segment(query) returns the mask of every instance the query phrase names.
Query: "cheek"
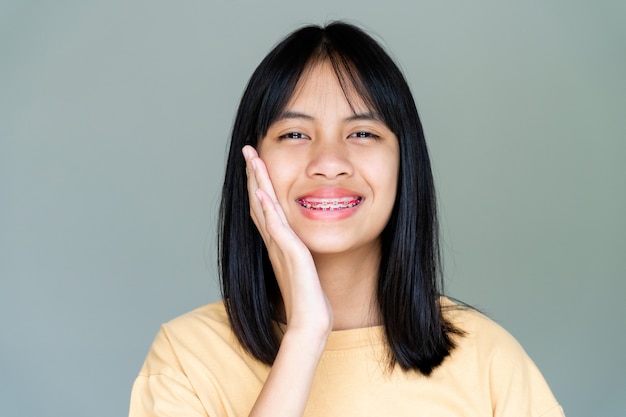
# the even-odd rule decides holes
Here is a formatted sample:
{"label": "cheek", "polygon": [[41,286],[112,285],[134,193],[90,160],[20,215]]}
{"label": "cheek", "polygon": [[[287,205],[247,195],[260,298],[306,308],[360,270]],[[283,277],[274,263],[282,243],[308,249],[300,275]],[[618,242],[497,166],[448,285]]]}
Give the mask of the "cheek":
{"label": "cheek", "polygon": [[395,158],[388,158],[384,163],[385,168],[378,172],[385,173],[385,175],[378,176],[378,185],[384,196],[384,200],[388,203],[386,205],[389,212],[391,212],[395,203],[398,185],[399,173],[399,161]]}
{"label": "cheek", "polygon": [[396,146],[394,153],[393,151],[391,155],[389,161],[390,182],[393,186],[391,189],[394,195],[394,201],[395,199],[395,195],[397,191],[397,185],[399,180],[400,170],[400,159],[399,150]]}
{"label": "cheek", "polygon": [[387,154],[381,155],[375,158],[369,158],[363,160],[362,168],[379,189],[383,189],[384,193],[391,193],[395,194],[397,186],[399,171],[399,159],[397,155],[391,152]]}
{"label": "cheek", "polygon": [[387,204],[386,205],[389,211],[392,210],[395,203],[397,192],[397,186],[398,182],[397,179],[397,175],[391,175],[391,174],[385,178],[385,182],[380,184],[380,186],[384,191],[384,200]]}
{"label": "cheek", "polygon": [[286,198],[290,188],[290,185],[298,178],[299,174],[297,168],[297,164],[294,163],[292,159],[279,158],[274,155],[266,155],[266,158],[261,157],[265,164],[271,182],[278,200],[282,202]]}

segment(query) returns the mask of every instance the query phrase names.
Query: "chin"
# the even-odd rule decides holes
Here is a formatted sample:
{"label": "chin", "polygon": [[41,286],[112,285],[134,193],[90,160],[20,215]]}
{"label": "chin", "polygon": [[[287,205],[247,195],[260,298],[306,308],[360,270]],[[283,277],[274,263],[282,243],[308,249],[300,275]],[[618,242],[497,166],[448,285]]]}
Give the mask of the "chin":
{"label": "chin", "polygon": [[339,255],[348,255],[351,253],[358,252],[366,256],[366,253],[370,251],[379,251],[379,246],[378,242],[374,241],[367,243],[344,239],[331,239],[328,235],[323,239],[303,239],[305,244],[314,257],[318,256]]}

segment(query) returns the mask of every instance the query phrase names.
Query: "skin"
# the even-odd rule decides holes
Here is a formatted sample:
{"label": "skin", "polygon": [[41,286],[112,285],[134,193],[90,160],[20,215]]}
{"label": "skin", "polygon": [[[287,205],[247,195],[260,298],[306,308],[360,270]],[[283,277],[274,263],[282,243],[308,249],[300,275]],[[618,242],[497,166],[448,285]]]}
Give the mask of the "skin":
{"label": "skin", "polygon": [[249,146],[244,147],[243,154],[246,159],[251,216],[265,243],[283,298],[287,327],[275,362],[250,415],[255,416],[302,416],[315,372],[331,330],[358,328],[380,324],[379,315],[374,303],[380,252],[380,235],[390,216],[394,204],[399,164],[399,151],[397,138],[379,118],[368,109],[354,91],[348,91],[349,103],[329,63],[323,61],[313,66],[302,78],[284,112],[261,139],[257,150]]}

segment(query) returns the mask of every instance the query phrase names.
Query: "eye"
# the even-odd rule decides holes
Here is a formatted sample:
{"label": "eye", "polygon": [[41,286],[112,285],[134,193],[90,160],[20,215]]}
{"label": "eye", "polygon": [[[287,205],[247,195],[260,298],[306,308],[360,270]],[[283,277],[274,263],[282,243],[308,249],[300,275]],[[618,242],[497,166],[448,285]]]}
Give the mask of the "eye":
{"label": "eye", "polygon": [[370,132],[364,131],[359,131],[349,135],[348,137],[350,138],[369,139],[367,138],[379,140],[380,136]]}
{"label": "eye", "polygon": [[294,131],[295,132],[290,132],[282,135],[278,137],[280,140],[289,139],[310,139],[308,136],[302,133]]}

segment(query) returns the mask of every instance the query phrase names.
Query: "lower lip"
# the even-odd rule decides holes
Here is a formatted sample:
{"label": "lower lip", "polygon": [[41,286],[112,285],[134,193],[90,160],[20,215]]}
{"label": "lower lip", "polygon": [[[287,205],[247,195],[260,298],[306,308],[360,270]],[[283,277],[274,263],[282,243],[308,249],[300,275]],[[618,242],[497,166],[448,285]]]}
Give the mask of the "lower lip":
{"label": "lower lip", "polygon": [[356,212],[363,202],[363,199],[360,203],[355,206],[347,208],[339,209],[331,209],[327,210],[317,209],[309,209],[298,204],[298,206],[303,214],[308,218],[316,220],[339,220],[347,218],[351,216]]}

